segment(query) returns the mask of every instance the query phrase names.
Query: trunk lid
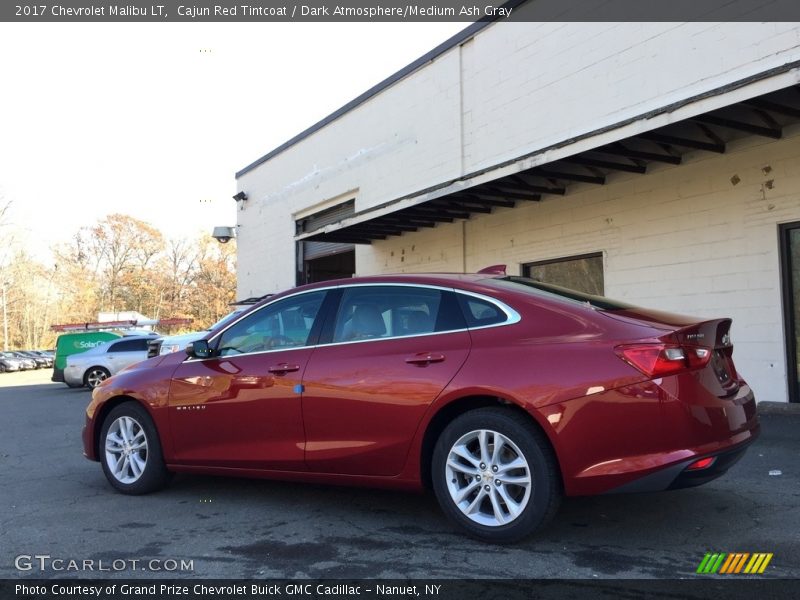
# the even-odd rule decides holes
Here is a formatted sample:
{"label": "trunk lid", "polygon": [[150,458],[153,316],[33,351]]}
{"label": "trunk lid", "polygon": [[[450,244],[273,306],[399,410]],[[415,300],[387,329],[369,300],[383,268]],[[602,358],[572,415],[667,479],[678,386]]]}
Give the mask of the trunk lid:
{"label": "trunk lid", "polygon": [[695,358],[706,351],[710,352],[710,358],[704,366],[694,369],[689,367],[704,387],[716,396],[722,398],[735,396],[739,389],[741,381],[737,373],[732,359],[733,347],[730,336],[731,319],[727,318],[711,319],[707,320],[658,311],[636,308],[622,310],[604,311],[609,317],[631,323],[644,324],[657,329],[660,333],[655,336],[662,342],[681,346],[689,358]]}

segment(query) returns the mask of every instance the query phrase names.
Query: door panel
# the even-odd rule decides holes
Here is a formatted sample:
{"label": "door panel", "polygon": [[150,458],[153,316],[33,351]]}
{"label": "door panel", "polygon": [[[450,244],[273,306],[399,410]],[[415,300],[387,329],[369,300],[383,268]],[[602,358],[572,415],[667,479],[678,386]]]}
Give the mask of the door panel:
{"label": "door panel", "polygon": [[[465,332],[318,347],[307,368],[304,378],[303,410],[307,440],[306,445],[306,461],[309,469],[316,472],[376,475],[396,475],[401,471],[407,456],[410,442],[427,408],[455,375],[463,364],[469,352],[469,335]],[[444,356],[444,360],[415,364],[407,361],[428,354]]]}
{"label": "door panel", "polygon": [[304,435],[301,403],[302,377],[318,335],[318,315],[327,292],[315,291],[296,295],[265,305],[232,324],[213,340],[215,358],[185,361],[176,371],[171,382],[169,412],[174,444],[174,454],[181,463],[259,469],[304,470]]}
{"label": "door panel", "polygon": [[454,295],[442,290],[411,286],[374,285],[345,288],[335,318],[322,335],[333,344],[319,346],[310,360],[304,377],[303,412],[306,435],[306,462],[310,471],[373,475],[397,475],[404,465],[412,438],[427,408],[461,368],[469,352],[470,338]]}
{"label": "door panel", "polygon": [[146,358],[140,350],[136,352],[108,352],[107,357],[111,364],[114,368],[114,372],[118,372],[127,367],[142,361]]}
{"label": "door panel", "polygon": [[[313,349],[301,348],[234,357],[230,356],[183,363],[176,371],[171,382],[169,413],[176,460],[181,463],[248,468],[303,470],[303,427],[299,386],[303,370]],[[295,370],[275,371],[281,365],[298,366]]]}

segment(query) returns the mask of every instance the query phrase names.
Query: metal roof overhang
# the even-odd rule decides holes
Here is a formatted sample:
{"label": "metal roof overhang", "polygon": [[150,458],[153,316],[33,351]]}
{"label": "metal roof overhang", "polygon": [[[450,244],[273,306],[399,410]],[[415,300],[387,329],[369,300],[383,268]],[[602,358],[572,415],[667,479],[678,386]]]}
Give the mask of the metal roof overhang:
{"label": "metal roof overhang", "polygon": [[539,202],[544,195],[565,196],[571,183],[604,185],[609,174],[618,173],[645,174],[652,163],[681,164],[683,155],[691,151],[701,151],[724,154],[728,143],[736,139],[754,135],[779,140],[786,126],[800,122],[800,81],[798,61],[641,116],[580,136],[487,169],[467,175],[357,213],[338,222],[296,236],[296,241],[319,241],[365,244],[425,228],[435,227],[439,223],[471,218],[472,214],[491,213],[496,207],[511,208],[520,203]]}

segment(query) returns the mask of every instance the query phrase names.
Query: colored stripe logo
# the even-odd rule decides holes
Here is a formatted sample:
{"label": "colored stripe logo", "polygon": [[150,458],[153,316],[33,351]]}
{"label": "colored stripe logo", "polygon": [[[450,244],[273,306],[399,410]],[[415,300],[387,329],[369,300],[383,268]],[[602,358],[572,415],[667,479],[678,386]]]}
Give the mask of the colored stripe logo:
{"label": "colored stripe logo", "polygon": [[774,553],[706,553],[695,573],[702,574],[762,574],[772,559]]}

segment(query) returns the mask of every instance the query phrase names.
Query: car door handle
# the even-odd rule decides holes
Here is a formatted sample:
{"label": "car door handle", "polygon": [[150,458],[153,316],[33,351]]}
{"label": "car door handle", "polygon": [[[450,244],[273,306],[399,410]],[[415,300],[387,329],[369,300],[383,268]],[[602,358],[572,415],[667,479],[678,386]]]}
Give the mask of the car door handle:
{"label": "car door handle", "polygon": [[412,356],[405,359],[405,363],[412,364],[419,366],[425,366],[432,363],[443,362],[446,356],[440,353],[424,352]]}
{"label": "car door handle", "polygon": [[277,374],[284,374],[290,372],[294,372],[299,370],[301,366],[294,364],[282,363],[276,365],[270,366],[268,370],[270,373]]}

